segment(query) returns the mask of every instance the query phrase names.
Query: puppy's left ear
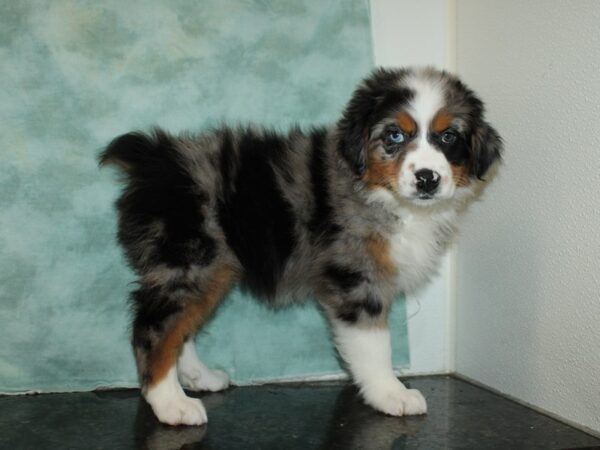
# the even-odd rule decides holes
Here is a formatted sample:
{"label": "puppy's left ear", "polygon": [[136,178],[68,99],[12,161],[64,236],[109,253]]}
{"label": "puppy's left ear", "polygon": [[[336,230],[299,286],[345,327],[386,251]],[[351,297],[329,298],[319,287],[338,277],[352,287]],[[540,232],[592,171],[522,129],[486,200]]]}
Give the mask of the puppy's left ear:
{"label": "puppy's left ear", "polygon": [[471,147],[472,163],[471,174],[481,180],[485,174],[492,165],[497,161],[501,159],[503,148],[503,143],[502,139],[496,130],[486,122],[482,120],[476,128],[471,137]]}

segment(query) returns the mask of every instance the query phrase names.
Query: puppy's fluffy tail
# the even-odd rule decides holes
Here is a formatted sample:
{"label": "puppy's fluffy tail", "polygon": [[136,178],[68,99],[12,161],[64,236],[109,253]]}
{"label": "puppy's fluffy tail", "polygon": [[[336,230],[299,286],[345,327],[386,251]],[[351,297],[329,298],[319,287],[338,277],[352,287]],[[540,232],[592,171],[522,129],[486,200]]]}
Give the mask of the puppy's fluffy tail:
{"label": "puppy's fluffy tail", "polygon": [[173,138],[160,129],[154,129],[150,133],[134,132],[122,135],[114,139],[99,156],[99,166],[112,165],[121,168],[130,178],[145,178],[153,172],[168,170],[174,163],[175,144]]}

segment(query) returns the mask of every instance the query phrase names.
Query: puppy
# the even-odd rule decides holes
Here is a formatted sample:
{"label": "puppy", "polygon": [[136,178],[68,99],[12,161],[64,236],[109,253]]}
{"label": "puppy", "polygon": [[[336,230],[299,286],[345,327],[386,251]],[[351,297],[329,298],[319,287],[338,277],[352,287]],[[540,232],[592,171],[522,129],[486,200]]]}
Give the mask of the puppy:
{"label": "puppy", "polygon": [[455,230],[459,214],[492,164],[500,158],[502,143],[498,133],[485,121],[483,103],[455,76],[431,68],[393,70],[377,69],[359,85],[336,126],[303,130],[294,127],[286,134],[253,127],[223,127],[195,136],[173,136],[158,129],[148,134],[136,132],[117,137],[100,156],[100,164],[114,164],[123,170],[126,185],[117,203],[119,215],[118,239],[131,266],[139,276],[138,287],[131,295],[134,313],[132,340],[142,392],[161,423],[199,425],[208,421],[201,400],[187,397],[182,388],[216,391],[227,388],[229,380],[224,372],[210,370],[197,358],[193,336],[236,282],[257,296],[276,303],[316,298],[330,321],[335,343],[366,403],[386,414],[398,416],[427,413],[426,401],[419,391],[406,388],[393,373],[387,317],[396,294],[411,291],[423,284],[433,272]]}

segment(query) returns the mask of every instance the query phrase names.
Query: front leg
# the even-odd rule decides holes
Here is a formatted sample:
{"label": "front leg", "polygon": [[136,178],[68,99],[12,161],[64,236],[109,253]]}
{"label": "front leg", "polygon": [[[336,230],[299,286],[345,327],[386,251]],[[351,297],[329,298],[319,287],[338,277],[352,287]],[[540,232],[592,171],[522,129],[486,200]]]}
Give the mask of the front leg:
{"label": "front leg", "polygon": [[422,394],[416,389],[408,389],[397,378],[392,367],[392,360],[391,343],[389,329],[385,323],[362,320],[358,317],[354,320],[344,320],[336,317],[331,319],[336,347],[346,364],[366,403],[378,410],[387,414],[396,416],[425,414],[427,410],[426,402]]}

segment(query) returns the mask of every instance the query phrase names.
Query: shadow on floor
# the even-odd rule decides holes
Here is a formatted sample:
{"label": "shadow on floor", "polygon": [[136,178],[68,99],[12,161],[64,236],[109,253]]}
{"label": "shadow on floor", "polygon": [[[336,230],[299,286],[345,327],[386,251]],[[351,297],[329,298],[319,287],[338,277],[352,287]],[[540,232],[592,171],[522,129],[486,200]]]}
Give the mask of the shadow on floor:
{"label": "shadow on floor", "polygon": [[547,449],[600,448],[600,440],[488,391],[448,376],[414,378],[407,381],[412,387],[420,389],[428,400],[429,414],[425,416],[396,418],[380,414],[361,403],[355,388],[345,383],[305,383],[232,388],[226,392],[200,395],[208,411],[209,423],[201,427],[170,427],[158,423],[148,405],[140,399],[138,390],[101,391],[84,393],[0,397],[0,448],[5,449],[293,449],[437,449]]}

